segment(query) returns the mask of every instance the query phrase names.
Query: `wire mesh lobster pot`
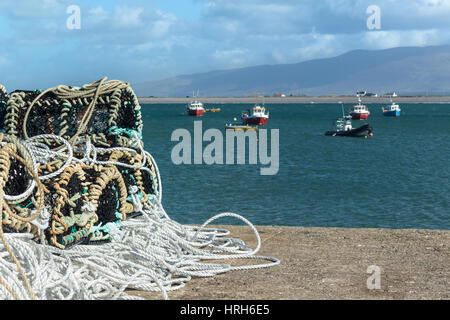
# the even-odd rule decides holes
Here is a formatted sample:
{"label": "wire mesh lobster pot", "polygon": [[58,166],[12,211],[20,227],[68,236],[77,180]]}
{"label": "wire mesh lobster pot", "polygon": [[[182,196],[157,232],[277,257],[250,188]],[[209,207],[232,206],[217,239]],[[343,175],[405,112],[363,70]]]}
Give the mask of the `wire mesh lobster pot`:
{"label": "wire mesh lobster pot", "polygon": [[141,206],[152,200],[158,199],[160,184],[158,180],[156,165],[150,155],[144,151],[142,136],[143,125],[140,104],[129,84],[115,80],[107,82],[103,79],[80,87],[60,86],[43,91],[17,90],[8,94],[4,87],[0,85],[0,131],[2,135],[0,154],[0,186],[5,196],[2,224],[4,232],[24,232],[33,233],[36,240],[40,239],[60,248],[66,248],[78,244],[98,244],[110,240],[113,232],[120,230],[121,222],[139,215]]}
{"label": "wire mesh lobster pot", "polygon": [[5,87],[4,86],[0,84],[0,128],[4,129],[5,125],[6,115],[7,102],[8,104],[9,97]]}

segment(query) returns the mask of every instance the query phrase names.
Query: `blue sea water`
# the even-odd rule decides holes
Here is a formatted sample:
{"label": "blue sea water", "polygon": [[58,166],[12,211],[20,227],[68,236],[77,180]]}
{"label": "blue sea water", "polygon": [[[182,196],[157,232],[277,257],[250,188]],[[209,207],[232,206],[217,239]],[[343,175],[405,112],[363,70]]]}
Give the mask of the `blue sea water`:
{"label": "blue sea water", "polygon": [[[450,161],[450,104],[401,104],[402,112],[401,118],[389,118],[382,116],[380,104],[367,105],[372,113],[368,121],[374,130],[374,137],[369,139],[330,137],[324,136],[325,131],[331,129],[333,121],[343,113],[339,104],[293,104],[265,105],[271,111],[267,129],[279,129],[280,168],[277,174],[272,176],[259,175],[262,165],[175,165],[171,159],[171,150],[178,142],[171,141],[172,132],[181,127],[193,133],[195,121],[202,121],[203,130],[210,128],[224,129],[224,125],[239,117],[242,111],[252,106],[242,104],[212,105],[207,107],[220,107],[222,111],[217,113],[208,112],[200,118],[186,116],[184,105],[148,104],[142,106],[145,149],[153,155],[160,169],[163,189],[163,206],[172,218],[181,223],[200,224],[214,215],[223,212],[238,213],[257,225],[336,227],[450,229]],[[237,221],[224,219],[216,223],[231,224]],[[365,122],[354,122],[355,127]],[[344,105],[347,110],[352,105]]]}

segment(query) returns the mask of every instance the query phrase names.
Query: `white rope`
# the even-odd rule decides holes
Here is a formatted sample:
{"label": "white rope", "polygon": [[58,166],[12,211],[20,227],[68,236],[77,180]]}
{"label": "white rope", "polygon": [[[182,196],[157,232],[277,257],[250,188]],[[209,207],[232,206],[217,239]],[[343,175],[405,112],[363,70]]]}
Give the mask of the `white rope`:
{"label": "white rope", "polygon": [[[194,277],[209,277],[232,270],[245,270],[273,266],[279,263],[277,259],[254,255],[260,249],[260,237],[253,225],[247,221],[254,231],[258,241],[257,249],[251,250],[239,239],[225,238],[223,229],[205,228],[206,222],[201,228],[183,226],[166,217],[158,202],[147,205],[143,216],[123,222],[121,232],[113,236],[112,242],[101,245],[84,246],[80,245],[64,250],[33,242],[30,236],[19,234],[5,234],[8,242],[30,278],[31,285],[38,299],[139,299],[124,292],[127,289],[160,292],[164,300],[168,298],[167,293],[181,288]],[[1,276],[8,275],[6,281],[21,299],[30,299],[13,264],[0,244],[0,256]],[[237,259],[264,259],[271,262],[267,264],[234,267],[227,264],[201,263],[201,260],[224,260]],[[208,221],[225,216],[233,216],[246,222],[246,219],[235,214],[226,213],[213,218]],[[0,290],[0,299],[12,299],[4,290]]]}
{"label": "white rope", "polygon": [[[72,162],[73,156],[73,152],[71,144],[63,138],[56,135],[48,134],[44,134],[29,138],[23,145],[28,149],[32,159],[34,167],[37,173],[38,162],[37,160],[38,158],[40,163],[45,163],[44,160],[47,162],[52,158],[61,157],[65,157],[66,161],[59,169],[52,173],[44,175],[39,175],[39,180],[46,180],[51,179],[60,175]],[[46,146],[41,143],[35,143],[36,140],[40,140],[43,139],[52,139],[60,141],[65,147],[60,151],[52,151]],[[67,149],[68,154],[62,153]]]}
{"label": "white rope", "polygon": [[[45,244],[43,240],[37,244],[29,234],[5,234],[5,238],[24,270],[37,299],[77,300],[134,299],[142,299],[124,291],[131,289],[161,293],[163,299],[168,299],[168,292],[180,289],[194,277],[210,277],[233,270],[245,270],[270,267],[281,263],[278,259],[257,255],[261,246],[261,239],[257,230],[253,224],[242,216],[232,213],[223,213],[215,216],[208,220],[200,227],[184,226],[171,219],[161,204],[162,190],[159,170],[153,157],[143,149],[141,144],[133,144],[138,150],[130,149],[149,157],[155,170],[159,188],[156,196],[142,206],[134,188],[131,193],[134,209],[142,216],[121,222],[121,229],[116,228],[111,231],[112,242],[100,245],[79,245],[64,250]],[[77,154],[83,154],[82,159],[74,157],[74,150],[68,141],[54,135],[41,135],[28,140],[23,144],[31,156],[36,173],[39,162],[59,159],[63,164],[56,172],[60,173],[75,160],[89,165],[107,163],[140,169],[144,165],[136,166],[115,162],[97,161],[96,154],[103,152],[110,152],[119,148],[100,149],[93,146],[89,139],[79,140],[75,147]],[[30,293],[26,290],[23,279],[3,243],[0,242],[0,299],[13,299],[10,289],[19,299],[30,299]],[[207,228],[208,224],[222,217],[233,217],[246,223],[254,232],[257,242],[256,249],[251,249],[241,240],[228,237],[230,231],[217,228]],[[253,259],[264,260],[269,263],[237,266],[232,266],[227,263],[205,263],[204,260],[230,261],[232,259]],[[55,139],[65,146],[58,151],[51,150],[39,142],[40,139]],[[43,230],[48,224],[48,211],[44,211],[33,223]],[[43,179],[50,179],[55,176],[53,173],[39,177]],[[93,210],[87,204],[83,210],[89,213]]]}

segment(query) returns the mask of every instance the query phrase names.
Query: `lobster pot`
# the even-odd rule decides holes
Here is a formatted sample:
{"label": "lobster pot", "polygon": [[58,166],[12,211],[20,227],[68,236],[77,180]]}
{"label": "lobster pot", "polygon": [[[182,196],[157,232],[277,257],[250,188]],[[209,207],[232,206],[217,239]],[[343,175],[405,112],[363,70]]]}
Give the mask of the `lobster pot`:
{"label": "lobster pot", "polygon": [[80,244],[99,244],[109,241],[115,231],[120,230],[122,222],[140,215],[147,202],[156,199],[160,200],[160,186],[156,165],[150,155],[143,150],[142,133],[143,127],[140,106],[137,98],[130,86],[126,83],[117,80],[107,82],[103,79],[80,87],[60,86],[43,91],[37,90],[33,91],[17,90],[9,94],[0,85],[0,113],[5,114],[0,123],[1,137],[4,141],[0,147],[0,186],[7,196],[3,211],[2,226],[6,232],[24,232],[33,233],[36,239],[64,249]]}
{"label": "lobster pot", "polygon": [[50,199],[45,199],[43,188],[34,171],[34,168],[30,165],[31,161],[30,156],[24,148],[19,144],[8,142],[1,133],[0,140],[2,146],[0,149],[0,185],[3,195],[1,201],[2,201],[1,224],[4,233],[29,233],[33,234],[35,239],[38,239],[47,226],[39,220],[40,216],[46,204],[49,204]]}
{"label": "lobster pot", "polygon": [[109,82],[95,83],[78,88],[62,86],[52,90],[42,91],[38,90],[32,91],[16,90],[3,99],[7,104],[3,106],[5,123],[0,123],[0,129],[4,132],[22,139],[44,134],[53,134],[75,142],[76,138],[82,136],[88,136],[97,147],[108,147],[119,146],[128,147],[130,137],[141,137],[143,127],[139,102],[134,92],[127,84],[117,81]]}
{"label": "lobster pot", "polygon": [[7,104],[9,97],[5,87],[4,86],[0,84],[0,132],[4,132],[6,116],[7,110],[6,112]]}

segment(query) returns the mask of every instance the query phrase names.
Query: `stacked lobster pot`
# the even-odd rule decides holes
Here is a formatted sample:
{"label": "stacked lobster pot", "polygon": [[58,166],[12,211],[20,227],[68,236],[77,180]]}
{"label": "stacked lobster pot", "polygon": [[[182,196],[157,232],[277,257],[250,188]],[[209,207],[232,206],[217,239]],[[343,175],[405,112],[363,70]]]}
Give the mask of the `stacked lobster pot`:
{"label": "stacked lobster pot", "polygon": [[6,115],[6,108],[8,100],[8,94],[5,87],[4,86],[0,84],[0,128],[4,128],[4,123]]}
{"label": "stacked lobster pot", "polygon": [[129,84],[121,81],[103,79],[81,87],[60,86],[43,91],[30,91],[18,90],[8,94],[0,84],[0,191],[2,232],[31,233],[36,240],[64,249],[77,244],[97,244],[110,241],[112,234],[120,229],[122,221],[141,214],[142,208],[150,201],[160,201],[161,187],[155,162],[149,153],[145,151],[142,136],[143,125],[140,106],[137,98]]}

